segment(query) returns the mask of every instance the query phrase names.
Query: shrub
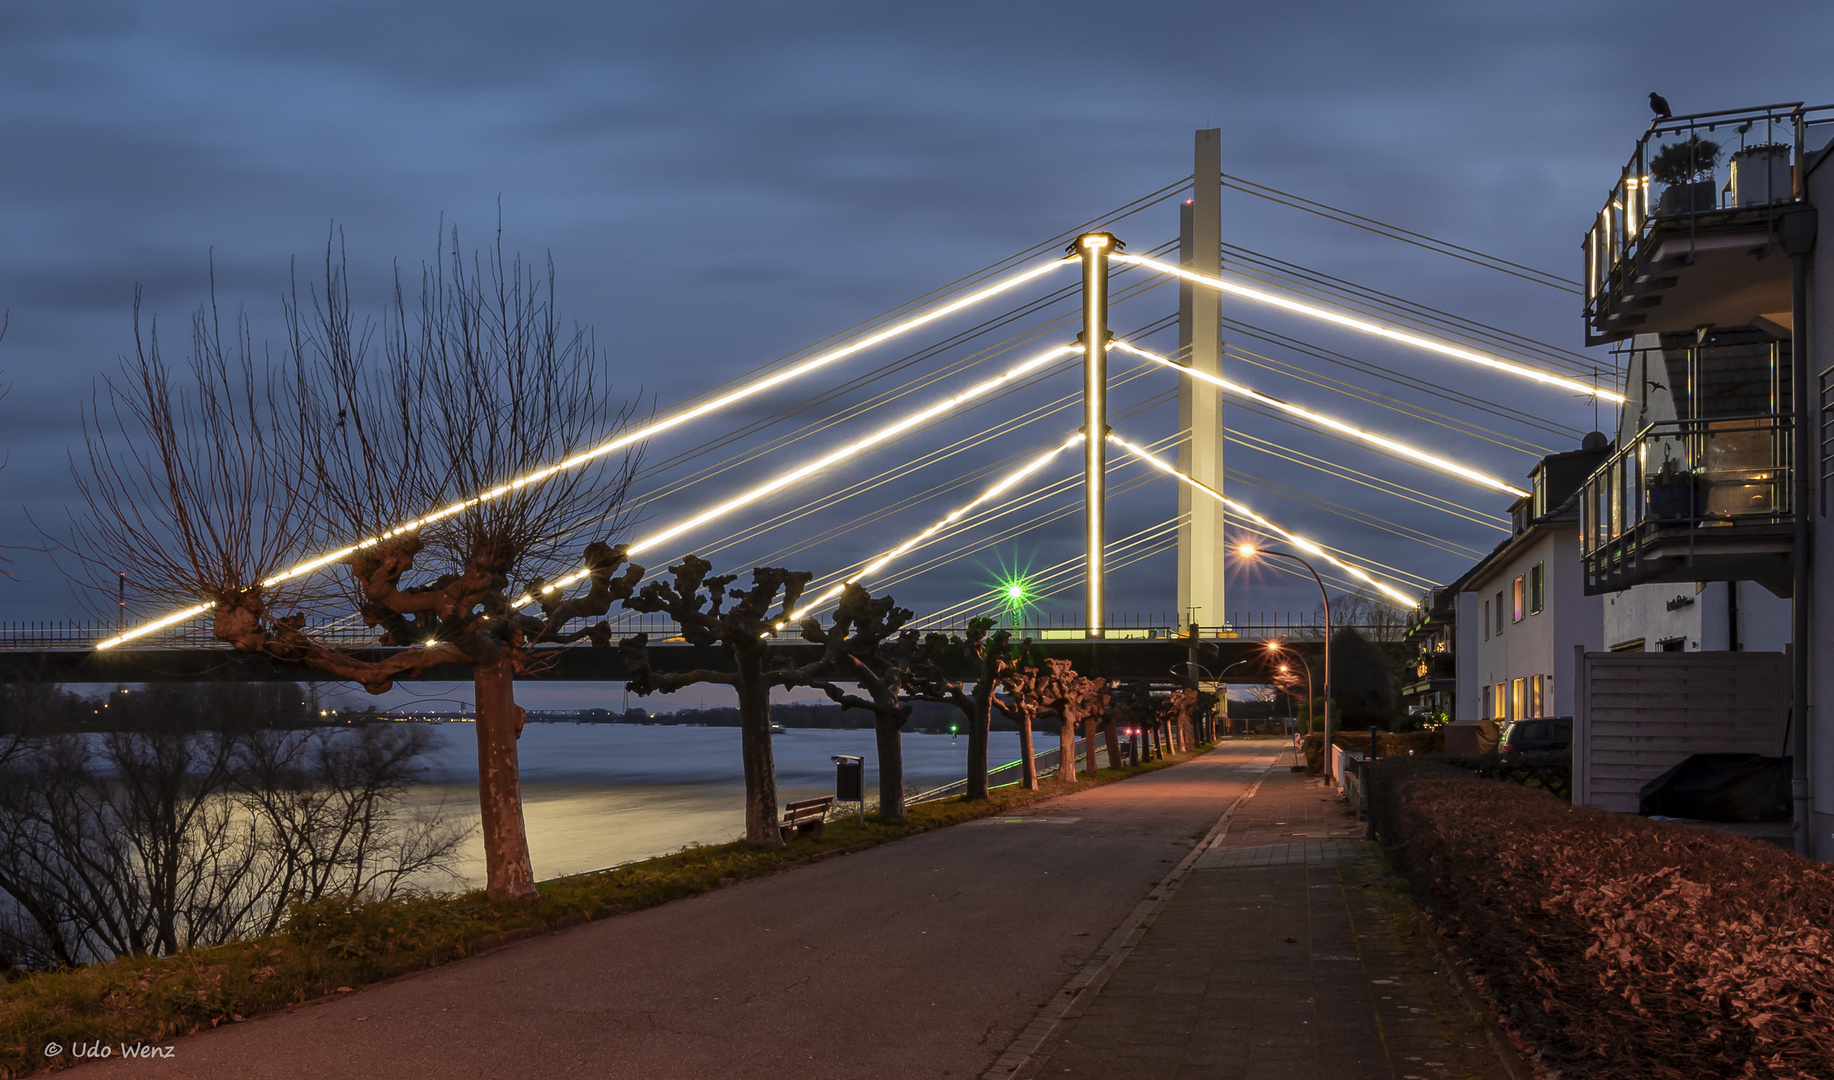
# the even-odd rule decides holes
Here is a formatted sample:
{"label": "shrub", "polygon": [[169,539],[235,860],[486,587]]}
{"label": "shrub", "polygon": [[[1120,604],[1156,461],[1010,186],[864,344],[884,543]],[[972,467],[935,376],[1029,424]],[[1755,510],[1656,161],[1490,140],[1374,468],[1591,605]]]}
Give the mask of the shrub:
{"label": "shrub", "polygon": [[[1411,754],[1442,754],[1444,750],[1444,734],[1439,731],[1427,731],[1399,734],[1382,731],[1378,743],[1380,757],[1405,757]],[[1370,744],[1369,730],[1341,730],[1333,728],[1332,743],[1342,748],[1367,754]],[[1305,735],[1303,745],[1308,772],[1315,775],[1323,770],[1323,732],[1319,731]]]}
{"label": "shrub", "polygon": [[1834,1076],[1834,867],[1807,861],[1778,847],[1742,836],[1567,805],[1544,793],[1476,777],[1440,761],[1414,759],[1377,766],[1372,779],[1372,815],[1378,834],[1422,894],[1432,915],[1472,964],[1474,982],[1493,995],[1500,1018],[1550,1073],[1606,1079]]}

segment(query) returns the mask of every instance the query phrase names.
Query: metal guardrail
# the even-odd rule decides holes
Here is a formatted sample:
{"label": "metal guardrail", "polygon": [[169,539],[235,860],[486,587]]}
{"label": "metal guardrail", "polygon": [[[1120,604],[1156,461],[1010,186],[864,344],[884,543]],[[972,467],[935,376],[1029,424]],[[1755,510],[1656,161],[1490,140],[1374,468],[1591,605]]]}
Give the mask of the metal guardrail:
{"label": "metal guardrail", "polygon": [[[82,650],[122,631],[119,623],[44,620],[0,622],[0,651]],[[1200,636],[1206,640],[1229,639],[1266,640],[1278,639],[1323,640],[1322,615],[1259,616],[1225,626],[1199,626]],[[227,647],[212,635],[207,624],[200,621],[169,628],[136,641],[135,649],[223,649]],[[349,619],[308,625],[307,633],[330,646],[353,649],[378,647],[375,629]],[[1143,616],[1123,616],[1106,628],[1106,640],[1170,640],[1187,637],[1190,627],[1156,623]],[[665,643],[682,638],[678,624],[659,616],[616,620],[611,624],[614,638],[646,633],[652,642]],[[1063,620],[1010,628],[1015,638],[1031,638],[1038,641],[1083,640],[1080,621]],[[913,623],[913,628],[929,632],[964,633],[968,618]],[[1361,633],[1378,637],[1398,631],[1397,627],[1384,624],[1353,624]],[[798,641],[795,630],[778,633],[777,640]]]}
{"label": "metal guardrail", "polygon": [[1588,559],[1598,554],[1630,555],[1644,530],[1655,527],[1700,529],[1745,524],[1780,524],[1792,521],[1792,416],[1769,416],[1657,422],[1646,426],[1587,479],[1581,490],[1581,556]]}
{"label": "metal guardrail", "polygon": [[[966,794],[967,778],[906,797],[906,805],[936,801]],[[989,769],[988,784],[990,789],[1021,782],[1023,777],[1022,758]],[[1033,755],[1035,766],[1040,776],[1055,772],[1059,767],[1062,749],[1059,745]],[[1097,743],[1097,768],[1109,768],[1106,743]],[[1086,740],[1078,737],[1073,753],[1080,759],[1084,752]]]}
{"label": "metal guardrail", "polygon": [[1613,306],[1635,294],[1637,266],[1654,253],[1649,250],[1650,239],[1660,230],[1664,241],[1680,232],[1690,235],[1740,211],[1784,206],[1804,201],[1802,163],[1834,142],[1834,105],[1807,107],[1799,102],[1681,116],[1654,122],[1640,139],[1584,240],[1585,317],[1589,326],[1598,327]]}

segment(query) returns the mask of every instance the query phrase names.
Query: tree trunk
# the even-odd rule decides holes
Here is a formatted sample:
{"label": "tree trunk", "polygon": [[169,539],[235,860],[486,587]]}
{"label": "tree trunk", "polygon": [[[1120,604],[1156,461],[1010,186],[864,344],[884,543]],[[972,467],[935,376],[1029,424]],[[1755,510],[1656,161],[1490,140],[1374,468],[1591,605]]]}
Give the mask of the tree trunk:
{"label": "tree trunk", "polygon": [[969,718],[969,741],[967,767],[967,783],[966,800],[971,801],[986,800],[989,796],[988,773],[988,761],[991,713],[991,692],[985,696],[977,692],[974,697],[974,712]]}
{"label": "tree trunk", "polygon": [[1193,717],[1188,713],[1181,713],[1178,720],[1178,741],[1181,750],[1188,751],[1196,744]]}
{"label": "tree trunk", "polygon": [[1096,776],[1098,772],[1097,761],[1096,718],[1092,715],[1085,718],[1083,723],[1085,744],[1084,748],[1085,770],[1086,774],[1092,778]]}
{"label": "tree trunk", "polygon": [[1060,727],[1060,755],[1058,773],[1058,778],[1065,782],[1074,783],[1076,778],[1075,730],[1076,722],[1072,716],[1066,715]]}
{"label": "tree trunk", "polygon": [[889,820],[902,821],[906,818],[905,796],[902,772],[901,728],[906,719],[902,716],[894,717],[878,717],[875,721],[880,793],[880,814]]}
{"label": "tree trunk", "polygon": [[761,642],[756,647],[735,649],[743,763],[746,792],[746,840],[754,846],[775,847],[783,845],[776,795],[769,705],[770,687],[765,683],[762,672],[764,646]]}
{"label": "tree trunk", "polygon": [[494,900],[534,900],[536,896],[520,794],[517,742],[520,731],[521,712],[514,700],[514,671],[508,651],[500,648],[494,659],[474,667],[481,823],[487,873],[487,895]]}
{"label": "tree trunk", "polygon": [[1121,755],[1116,719],[1110,717],[1103,729],[1111,768],[1118,769],[1123,767],[1125,763]]}
{"label": "tree trunk", "polygon": [[1022,713],[1019,718],[1023,785],[1028,790],[1039,790],[1039,780],[1035,756],[1032,719],[1029,713]]}

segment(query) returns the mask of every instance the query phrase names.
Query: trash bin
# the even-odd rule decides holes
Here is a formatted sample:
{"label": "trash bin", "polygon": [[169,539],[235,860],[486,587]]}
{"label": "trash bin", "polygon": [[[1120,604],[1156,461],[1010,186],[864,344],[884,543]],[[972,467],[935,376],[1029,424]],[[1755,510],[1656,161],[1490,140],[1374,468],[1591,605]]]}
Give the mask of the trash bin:
{"label": "trash bin", "polygon": [[835,755],[831,759],[836,765],[836,800],[844,802],[863,802],[863,756]]}

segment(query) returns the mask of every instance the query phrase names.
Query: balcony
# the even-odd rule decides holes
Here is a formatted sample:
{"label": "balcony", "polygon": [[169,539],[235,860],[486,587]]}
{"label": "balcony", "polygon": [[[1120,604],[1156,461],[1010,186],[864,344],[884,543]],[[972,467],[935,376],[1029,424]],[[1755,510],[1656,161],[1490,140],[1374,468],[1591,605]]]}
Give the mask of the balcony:
{"label": "balcony", "polygon": [[1581,554],[1588,596],[1647,583],[1755,580],[1781,597],[1790,594],[1793,533],[1791,498],[1791,417],[1763,416],[1661,422],[1648,425],[1587,479],[1581,491]]}
{"label": "balcony", "polygon": [[1791,104],[1700,114],[1654,122],[1641,139],[1584,241],[1587,345],[1618,341],[1639,333],[1692,331],[1705,326],[1760,326],[1787,337],[1791,331],[1790,266],[1782,251],[1785,232],[1806,219],[1791,216],[1805,207],[1804,164],[1812,164],[1834,139],[1834,107]]}

